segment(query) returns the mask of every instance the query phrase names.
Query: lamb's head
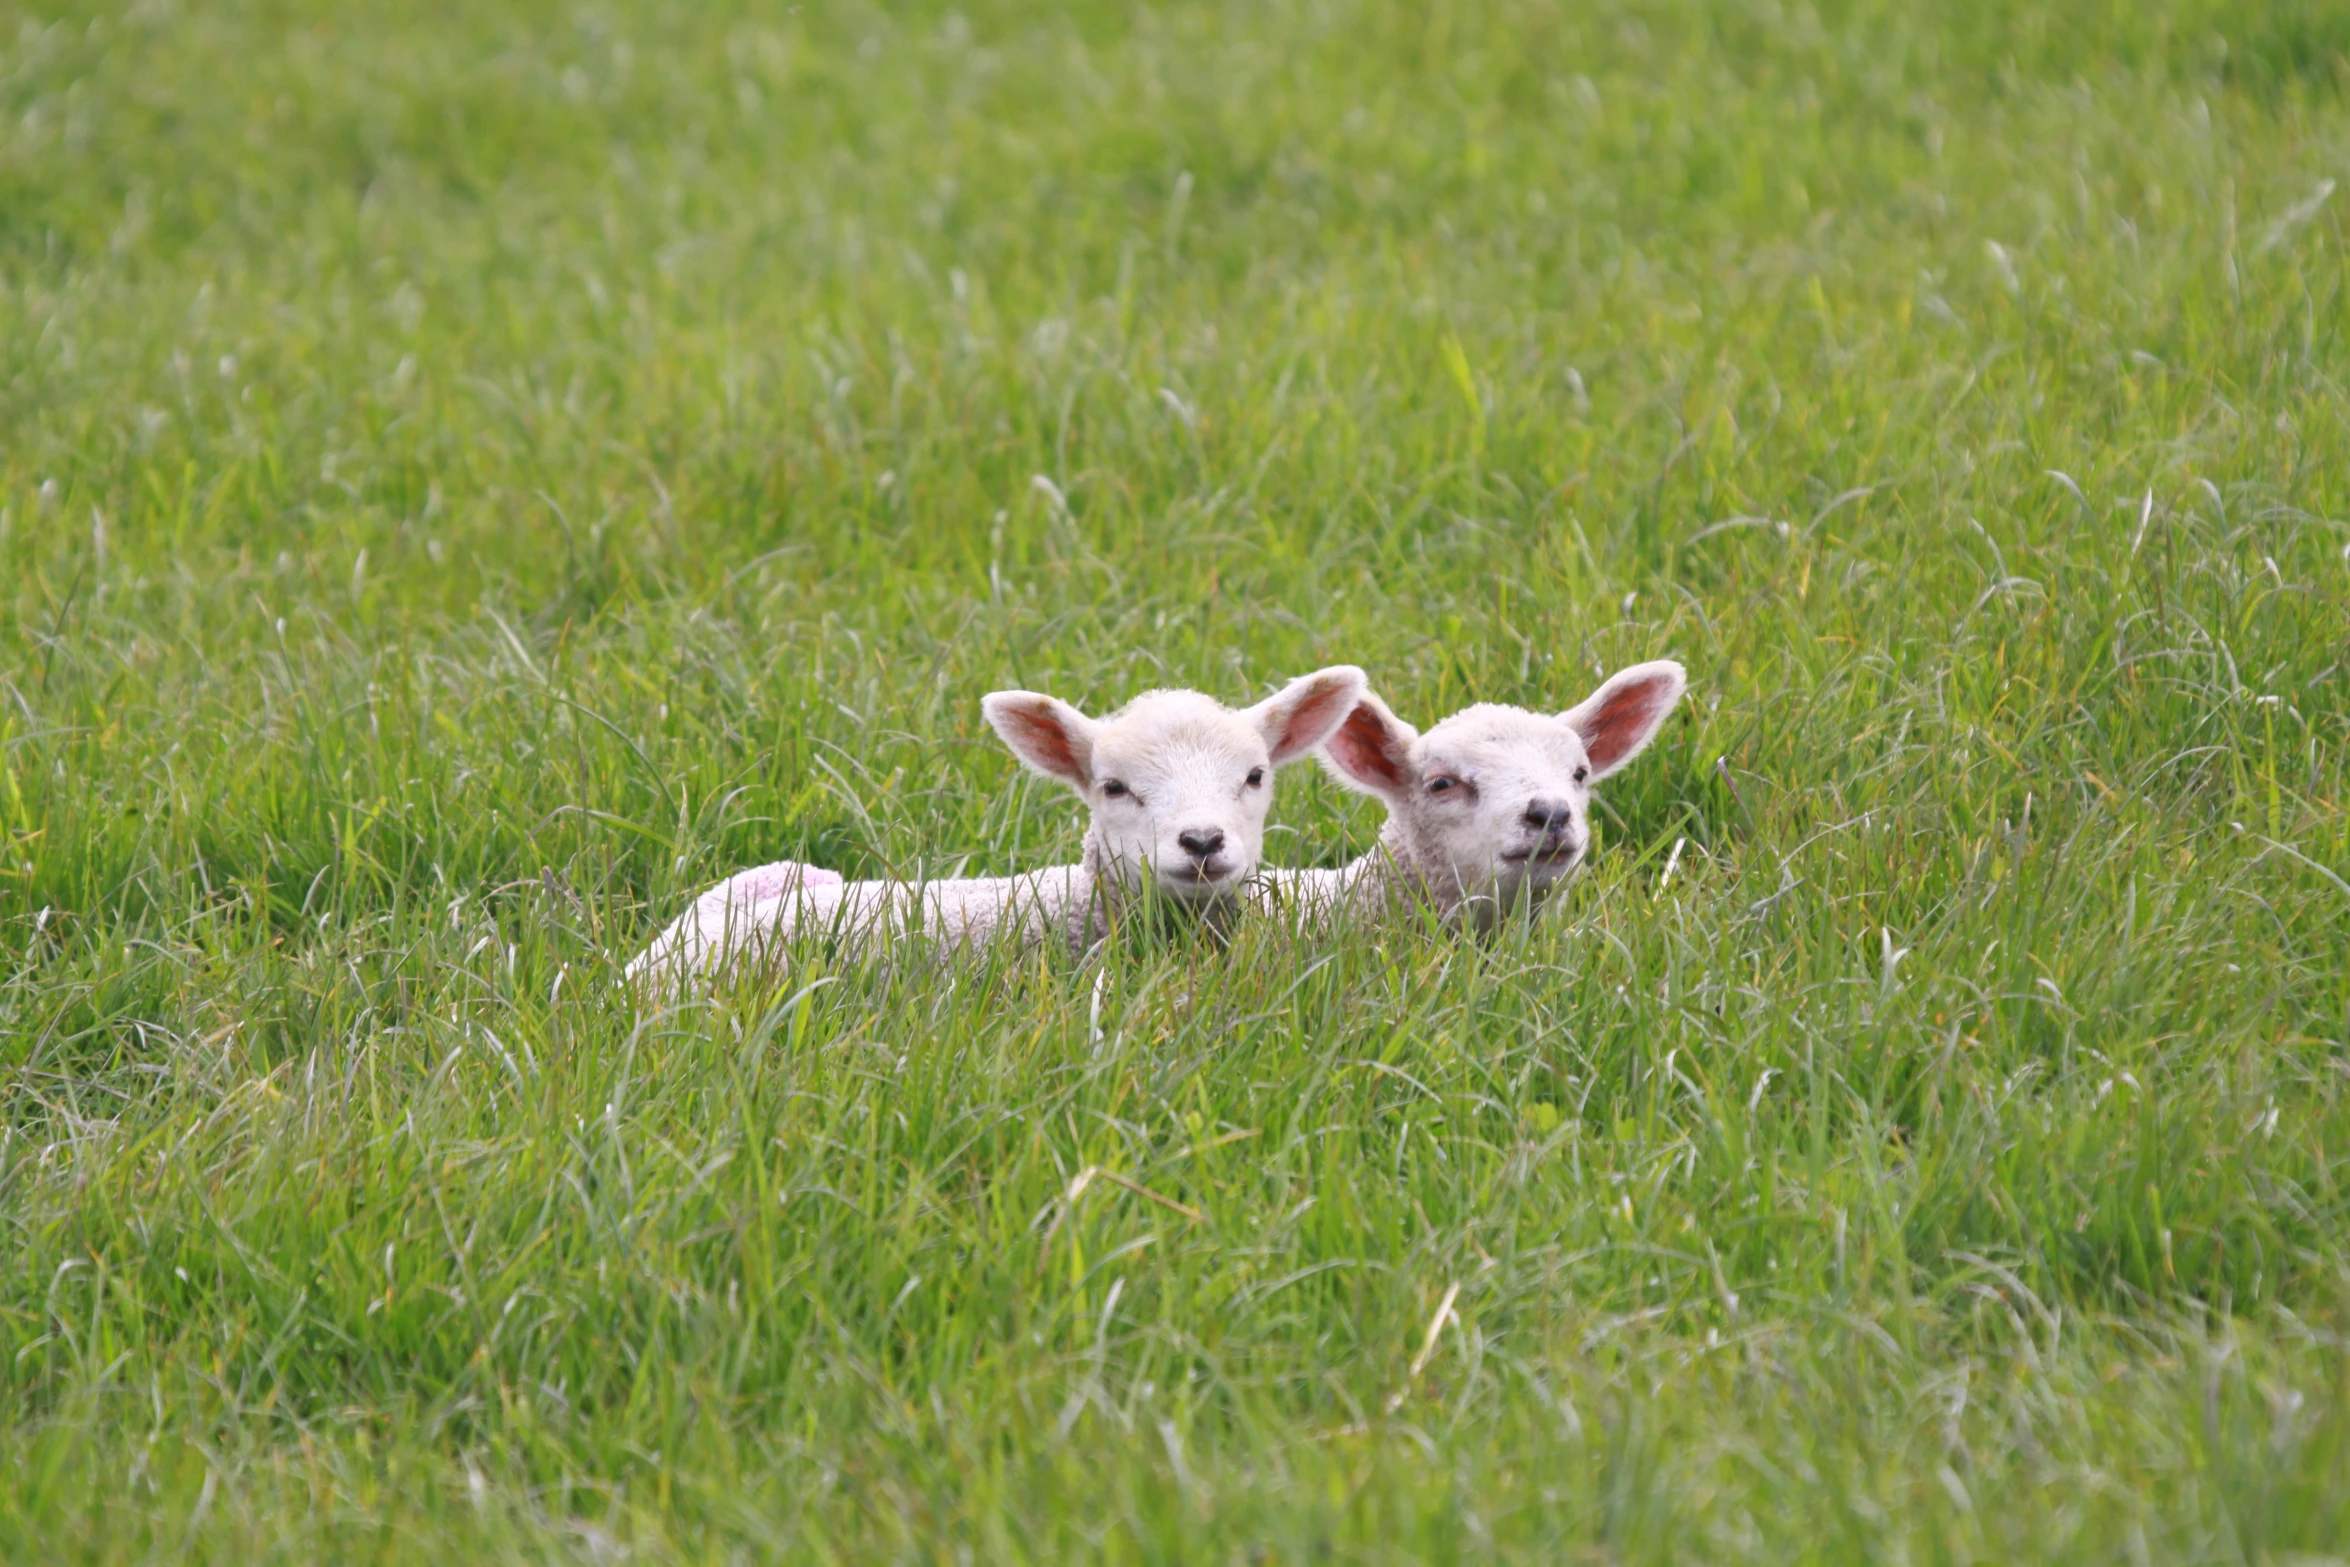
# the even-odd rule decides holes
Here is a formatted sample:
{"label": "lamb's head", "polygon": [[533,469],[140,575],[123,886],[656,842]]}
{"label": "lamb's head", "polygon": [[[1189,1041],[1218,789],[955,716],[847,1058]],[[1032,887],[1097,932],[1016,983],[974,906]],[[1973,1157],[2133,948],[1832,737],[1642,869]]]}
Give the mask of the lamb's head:
{"label": "lamb's head", "polygon": [[1391,817],[1382,843],[1404,872],[1446,911],[1470,903],[1482,915],[1539,901],[1578,866],[1590,844],[1590,787],[1627,763],[1647,746],[1686,687],[1685,670],[1676,662],[1658,661],[1625,668],[1575,708],[1554,716],[1492,703],[1470,706],[1420,734],[1392,714],[1376,696],[1366,695],[1325,746],[1325,762],[1342,780],[1385,801]]}
{"label": "lamb's head", "polygon": [[1095,720],[1056,698],[1023,691],[998,692],[983,699],[984,714],[1012,751],[1029,767],[1072,788],[1091,808],[1086,850],[1087,867],[1126,893],[1153,892],[1188,905],[1209,905],[1228,899],[1258,868],[1275,769],[1320,747],[1368,692],[1361,669],[1337,665],[1303,677],[1254,707],[1236,711],[1196,691],[1147,692],[1107,718]]}

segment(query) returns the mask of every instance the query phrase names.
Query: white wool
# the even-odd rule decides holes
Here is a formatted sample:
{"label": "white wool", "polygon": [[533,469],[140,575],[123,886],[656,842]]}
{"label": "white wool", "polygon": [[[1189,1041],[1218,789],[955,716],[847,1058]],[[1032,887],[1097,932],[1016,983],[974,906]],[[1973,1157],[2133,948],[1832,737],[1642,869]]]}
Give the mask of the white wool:
{"label": "white wool", "polygon": [[[860,942],[920,934],[952,943],[983,944],[1001,935],[1020,940],[1040,939],[1061,929],[1079,948],[1098,938],[1101,914],[1090,876],[1079,866],[1064,866],[1013,877],[948,879],[919,884],[884,880],[843,882],[837,875],[785,861],[723,882],[703,895],[626,967],[631,982],[686,975],[761,957],[797,932],[823,933]],[[777,878],[802,869],[832,878],[828,883],[790,881],[766,896],[735,888],[747,875]]]}

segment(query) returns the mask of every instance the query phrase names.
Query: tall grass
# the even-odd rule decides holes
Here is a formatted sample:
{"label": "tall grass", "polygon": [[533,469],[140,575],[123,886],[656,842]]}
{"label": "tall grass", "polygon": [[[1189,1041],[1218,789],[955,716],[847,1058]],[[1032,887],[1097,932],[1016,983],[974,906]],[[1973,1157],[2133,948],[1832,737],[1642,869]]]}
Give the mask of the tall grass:
{"label": "tall grass", "polygon": [[[2327,0],[1967,7],[1723,0],[947,9],[610,3],[349,8],[238,2],[15,11],[0,25],[0,1555],[15,1560],[1385,1559],[2288,1561],[2350,1540],[2350,810],[2350,347],[2344,340],[2350,22]],[[984,736],[977,697],[1012,683],[1104,705],[1155,683],[1243,698],[1342,658],[1420,723],[1474,699],[1568,706],[1610,668],[1669,651],[1694,673],[1685,712],[1605,797],[1601,855],[1557,919],[1480,944],[1411,923],[1128,939],[1094,961],[1002,952],[943,970],[822,950],[673,1009],[634,1006],[616,965],[713,876],[787,853],[868,875],[1000,870],[1069,856],[1078,814]],[[1336,864],[1377,829],[1371,807],[1298,769],[1282,780],[1273,856]]]}

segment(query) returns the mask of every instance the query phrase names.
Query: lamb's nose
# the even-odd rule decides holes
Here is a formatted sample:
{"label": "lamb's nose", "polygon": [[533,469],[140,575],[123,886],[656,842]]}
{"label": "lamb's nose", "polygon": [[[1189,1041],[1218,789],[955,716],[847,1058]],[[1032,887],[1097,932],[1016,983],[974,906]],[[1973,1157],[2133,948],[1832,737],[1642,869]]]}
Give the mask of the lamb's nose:
{"label": "lamb's nose", "polygon": [[1561,833],[1572,821],[1572,811],[1569,805],[1537,798],[1528,804],[1523,817],[1526,824],[1547,834]]}
{"label": "lamb's nose", "polygon": [[1220,830],[1188,830],[1178,834],[1178,844],[1196,861],[1205,862],[1221,850],[1225,841],[1225,834]]}

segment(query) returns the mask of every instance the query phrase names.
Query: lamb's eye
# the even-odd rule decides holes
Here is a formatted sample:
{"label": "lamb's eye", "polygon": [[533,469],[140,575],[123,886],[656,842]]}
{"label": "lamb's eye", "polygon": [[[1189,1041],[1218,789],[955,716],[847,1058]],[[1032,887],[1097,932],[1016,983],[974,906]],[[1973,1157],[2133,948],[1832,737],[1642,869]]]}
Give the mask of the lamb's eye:
{"label": "lamb's eye", "polygon": [[1440,794],[1452,791],[1459,787],[1459,780],[1448,776],[1440,776],[1430,781],[1427,787],[1430,794]]}
{"label": "lamb's eye", "polygon": [[1104,795],[1111,798],[1123,798],[1128,796],[1130,792],[1128,785],[1121,781],[1113,779],[1104,781],[1102,788]]}
{"label": "lamb's eye", "polygon": [[1573,781],[1579,785],[1585,783],[1588,777],[1588,768],[1584,766],[1578,766],[1573,773]]}
{"label": "lamb's eye", "polygon": [[1264,782],[1265,770],[1261,767],[1251,769],[1247,776],[1246,781],[1247,786],[1252,788],[1261,786]]}

